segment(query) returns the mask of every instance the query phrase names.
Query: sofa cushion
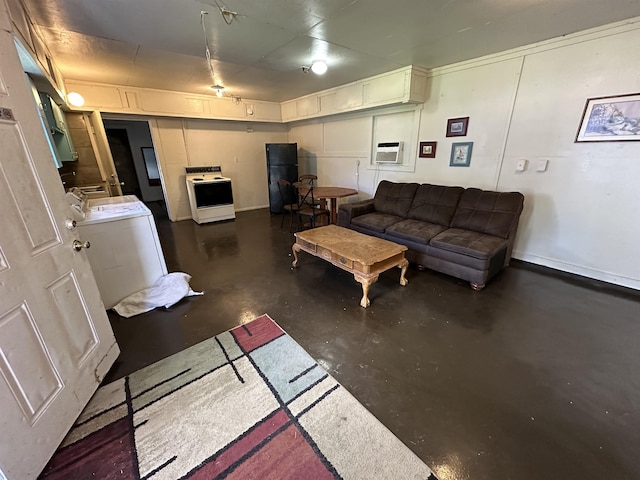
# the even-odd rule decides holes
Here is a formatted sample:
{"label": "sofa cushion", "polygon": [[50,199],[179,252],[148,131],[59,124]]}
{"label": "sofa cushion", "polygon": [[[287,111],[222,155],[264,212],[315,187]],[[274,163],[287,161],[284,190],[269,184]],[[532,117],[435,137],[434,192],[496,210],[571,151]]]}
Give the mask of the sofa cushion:
{"label": "sofa cushion", "polygon": [[403,217],[384,213],[374,212],[354,217],[352,220],[351,224],[376,232],[383,233],[390,226],[405,219]]}
{"label": "sofa cushion", "polygon": [[406,217],[413,200],[416,191],[419,185],[416,183],[394,183],[383,179],[378,186],[374,198],[374,204],[376,212],[384,213],[401,217]]}
{"label": "sofa cushion", "polygon": [[456,228],[450,228],[431,239],[430,246],[469,256],[483,260],[495,255],[501,249],[506,248],[508,244],[508,240],[495,236],[469,230],[465,230]]}
{"label": "sofa cushion", "polygon": [[523,195],[518,192],[504,192],[486,191],[474,188],[468,188],[462,194],[457,208],[451,223],[451,227],[459,229],[465,229],[496,236],[503,238],[508,238],[510,231],[516,226],[523,207]]}
{"label": "sofa cushion", "polygon": [[427,253],[428,256],[427,261],[424,266],[430,267],[431,261],[441,262],[445,262],[451,265],[454,264],[454,265],[476,270],[486,270],[489,266],[490,262],[490,258],[481,259],[466,255],[430,246]]}
{"label": "sofa cushion", "polygon": [[408,219],[393,224],[386,229],[386,235],[391,236],[425,245],[429,243],[432,238],[448,228],[445,226],[418,220]]}
{"label": "sofa cushion", "polygon": [[461,196],[464,191],[462,187],[439,186],[439,185],[424,184],[419,186],[416,192],[412,203],[406,218],[414,219],[446,226],[450,225]]}

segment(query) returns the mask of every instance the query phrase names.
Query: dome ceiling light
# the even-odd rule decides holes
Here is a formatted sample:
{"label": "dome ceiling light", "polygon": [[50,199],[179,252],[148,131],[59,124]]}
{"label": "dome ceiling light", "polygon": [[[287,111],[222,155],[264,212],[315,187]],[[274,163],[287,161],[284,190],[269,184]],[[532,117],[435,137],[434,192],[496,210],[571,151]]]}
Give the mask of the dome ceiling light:
{"label": "dome ceiling light", "polygon": [[311,66],[302,66],[301,68],[304,73],[308,73],[310,71],[318,75],[322,75],[328,71],[328,67],[325,61],[321,60],[316,60],[312,62]]}
{"label": "dome ceiling light", "polygon": [[85,101],[82,95],[76,92],[69,92],[67,95],[67,99],[70,104],[75,107],[81,107],[84,105]]}
{"label": "dome ceiling light", "polygon": [[327,63],[321,60],[317,60],[312,63],[311,68],[311,69],[315,74],[319,75],[323,75],[328,69]]}

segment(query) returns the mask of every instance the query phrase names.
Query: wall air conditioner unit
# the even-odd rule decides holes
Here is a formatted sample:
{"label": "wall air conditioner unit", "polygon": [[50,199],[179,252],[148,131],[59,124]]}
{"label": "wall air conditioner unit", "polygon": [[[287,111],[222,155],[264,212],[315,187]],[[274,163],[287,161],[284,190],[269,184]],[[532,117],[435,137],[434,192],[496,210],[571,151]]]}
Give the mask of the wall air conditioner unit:
{"label": "wall air conditioner unit", "polygon": [[375,162],[377,164],[398,164],[402,163],[402,142],[386,142],[377,144]]}

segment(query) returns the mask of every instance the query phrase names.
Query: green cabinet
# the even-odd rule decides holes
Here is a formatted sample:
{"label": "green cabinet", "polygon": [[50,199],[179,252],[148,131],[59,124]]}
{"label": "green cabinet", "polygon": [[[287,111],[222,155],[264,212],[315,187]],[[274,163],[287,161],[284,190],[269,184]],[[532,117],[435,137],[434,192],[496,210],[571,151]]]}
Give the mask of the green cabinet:
{"label": "green cabinet", "polygon": [[54,102],[53,102],[49,95],[43,92],[38,92],[39,94],[47,128],[51,136],[57,163],[77,160],[78,157],[67,129],[63,110]]}

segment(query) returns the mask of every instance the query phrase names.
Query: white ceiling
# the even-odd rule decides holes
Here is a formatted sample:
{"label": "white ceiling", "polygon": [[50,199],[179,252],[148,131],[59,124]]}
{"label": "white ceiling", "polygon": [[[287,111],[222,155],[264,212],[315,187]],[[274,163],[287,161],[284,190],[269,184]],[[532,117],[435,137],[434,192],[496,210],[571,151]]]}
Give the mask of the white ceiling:
{"label": "white ceiling", "polygon": [[[226,94],[257,100],[282,101],[354,81],[411,64],[431,68],[489,54],[640,15],[640,0],[218,0],[220,6],[238,13],[230,25],[226,24],[215,0],[23,0],[35,23],[39,25],[50,49],[65,78],[140,87],[208,94],[214,81],[226,87]],[[302,72],[301,66],[310,64],[313,59],[325,59],[330,70],[323,76]],[[204,18],[210,45],[215,79],[211,79],[205,58],[205,39],[201,21],[201,11],[209,12]]]}

